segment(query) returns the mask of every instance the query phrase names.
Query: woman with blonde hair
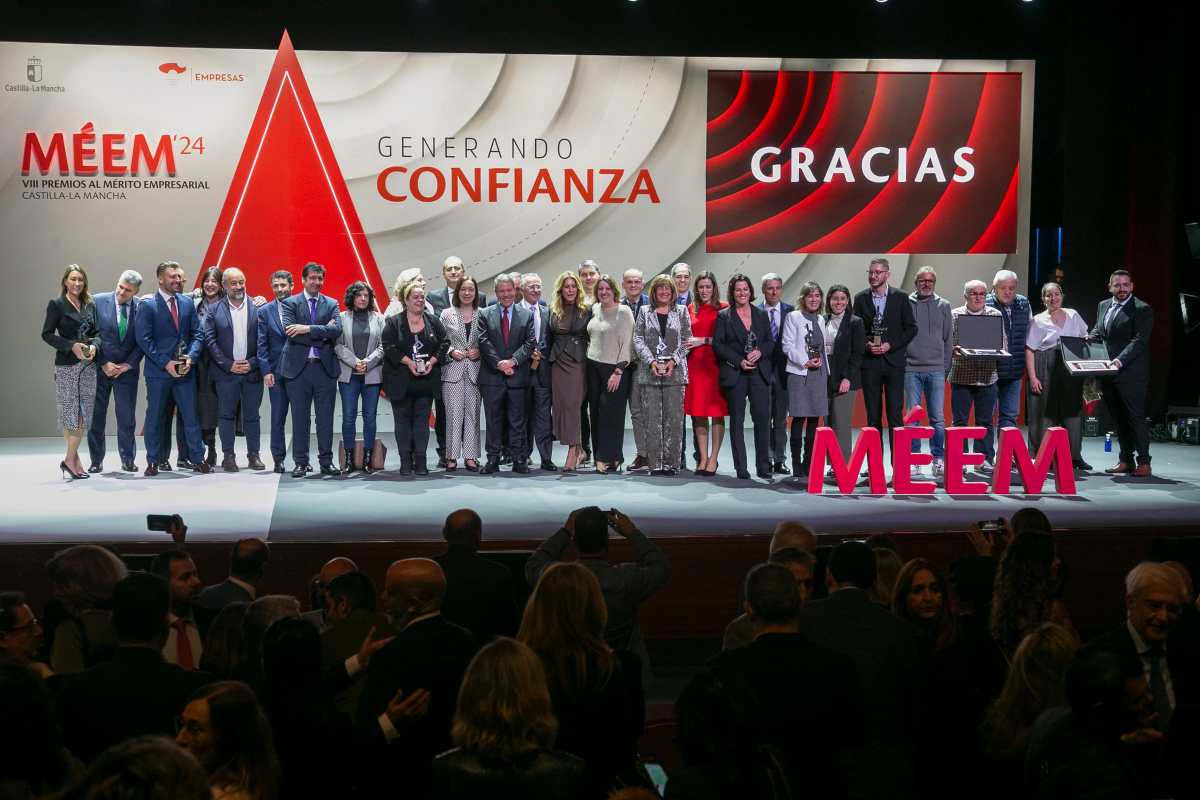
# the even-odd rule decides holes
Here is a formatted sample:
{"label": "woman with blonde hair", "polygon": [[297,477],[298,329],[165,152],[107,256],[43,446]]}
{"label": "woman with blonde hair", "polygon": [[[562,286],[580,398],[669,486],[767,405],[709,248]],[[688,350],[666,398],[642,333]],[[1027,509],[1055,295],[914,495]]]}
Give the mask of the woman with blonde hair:
{"label": "woman with blonde hair", "polygon": [[279,796],[280,768],[274,746],[271,727],[253,692],[246,684],[235,681],[222,681],[204,687],[191,697],[182,712],[176,742],[183,749],[195,756],[208,774],[214,800],[274,800]]}
{"label": "woman with blonde hair", "polygon": [[111,620],[111,603],[114,586],[129,573],[123,562],[109,550],[95,545],[78,545],[67,549],[56,555],[47,565],[54,596],[69,616],[54,628],[50,665],[55,674],[79,672],[108,658],[118,641]]}
{"label": "woman with blonde hair", "polygon": [[483,648],[469,664],[460,687],[452,732],[456,748],[434,759],[434,798],[516,797],[571,800],[579,794],[585,769],[582,759],[553,749],[558,728],[540,659],[526,644],[503,636]]}
{"label": "woman with blonde hair", "polygon": [[[384,318],[389,318],[405,310],[404,291],[412,283],[418,283],[422,289],[426,288],[426,280],[422,273],[420,268],[414,267],[402,270],[393,283],[391,293],[392,299],[384,313]],[[427,311],[431,314],[435,313],[433,307],[427,303]]]}
{"label": "woman with blonde hair", "polygon": [[644,698],[642,689],[640,660],[634,653],[612,650],[605,641],[607,610],[597,577],[583,564],[559,562],[544,570],[526,606],[518,637],[538,655],[546,672],[547,682],[559,726],[558,748],[584,758],[587,766],[587,791],[580,796],[603,797],[616,785],[619,776],[634,768],[638,744],[644,725]]}
{"label": "woman with blonde hair", "polygon": [[551,369],[552,422],[554,438],[569,448],[563,471],[569,473],[576,469],[583,444],[582,438],[581,413],[586,391],[587,326],[590,308],[582,292],[578,275],[572,271],[565,271],[556,278],[551,299],[548,334]]}
{"label": "woman with blonde hair", "polygon": [[673,475],[679,468],[683,437],[685,388],[688,383],[688,353],[691,336],[690,318],[686,308],[676,303],[677,289],[669,276],[660,274],[651,281],[649,289],[650,304],[640,312],[635,323],[633,346],[637,356],[636,381],[640,388],[639,396],[642,412],[639,422],[643,427],[641,438],[645,444],[650,473]]}

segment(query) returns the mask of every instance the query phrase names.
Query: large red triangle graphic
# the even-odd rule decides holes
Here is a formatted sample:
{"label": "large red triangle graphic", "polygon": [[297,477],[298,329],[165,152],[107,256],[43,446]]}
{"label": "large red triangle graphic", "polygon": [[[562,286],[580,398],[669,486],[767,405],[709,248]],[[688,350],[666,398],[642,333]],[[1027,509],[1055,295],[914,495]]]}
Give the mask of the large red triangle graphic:
{"label": "large red triangle graphic", "polygon": [[298,289],[301,266],[313,260],[327,268],[323,292],[341,301],[347,286],[357,280],[368,281],[381,305],[387,305],[388,295],[288,35],[285,30],[202,266],[237,266],[246,274],[248,291],[270,297],[270,273],[283,268],[294,274]]}

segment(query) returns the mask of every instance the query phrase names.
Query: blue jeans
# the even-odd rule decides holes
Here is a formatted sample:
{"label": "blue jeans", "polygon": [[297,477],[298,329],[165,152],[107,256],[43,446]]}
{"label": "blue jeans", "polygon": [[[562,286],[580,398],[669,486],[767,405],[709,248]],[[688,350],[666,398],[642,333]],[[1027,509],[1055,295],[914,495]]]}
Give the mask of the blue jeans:
{"label": "blue jeans", "polygon": [[1002,430],[1007,427],[1017,427],[1017,419],[1020,409],[1022,379],[1018,378],[1009,380],[999,380],[996,385],[997,389],[999,410],[997,424],[997,430]]}
{"label": "blue jeans", "polygon": [[954,427],[964,427],[969,425],[972,408],[974,409],[975,425],[985,427],[988,434],[981,440],[974,440],[971,448],[976,452],[982,452],[990,463],[994,462],[995,455],[994,446],[994,430],[991,423],[992,415],[996,405],[997,391],[996,383],[986,386],[977,386],[958,384],[953,384],[951,388],[952,395],[951,400]]}
{"label": "blue jeans", "polygon": [[[941,371],[925,373],[906,372],[905,377],[905,403],[908,408],[921,404],[926,410],[930,424],[934,431],[931,441],[931,453],[934,458],[944,458],[945,429],[944,408],[945,374]],[[914,440],[913,445],[913,452],[921,452],[921,440]]]}
{"label": "blue jeans", "polygon": [[348,382],[338,384],[342,408],[342,440],[347,452],[352,454],[355,440],[359,401],[361,398],[363,423],[364,458],[369,459],[376,437],[376,414],[381,388],[380,384],[369,385],[365,383],[365,376],[353,374]]}

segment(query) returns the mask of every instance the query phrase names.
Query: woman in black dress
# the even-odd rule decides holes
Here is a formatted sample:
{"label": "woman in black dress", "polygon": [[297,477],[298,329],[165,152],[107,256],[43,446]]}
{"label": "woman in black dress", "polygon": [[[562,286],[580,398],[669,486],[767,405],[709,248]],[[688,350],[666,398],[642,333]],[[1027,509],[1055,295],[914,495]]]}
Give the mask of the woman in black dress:
{"label": "woman in black dress", "polygon": [[748,398],[753,425],[757,476],[767,480],[772,478],[769,447],[770,425],[770,389],[774,376],[771,359],[776,340],[771,336],[767,313],[753,304],[755,297],[752,283],[747,275],[737,273],[730,278],[727,295],[730,305],[718,313],[712,344],[719,366],[719,382],[727,402],[729,413],[729,434],[737,477],[750,480],[743,430]]}
{"label": "woman in black dress", "polygon": [[414,282],[406,285],[402,290],[403,311],[387,319],[382,337],[384,353],[383,386],[393,407],[398,452],[400,457],[400,474],[428,475],[426,454],[429,436],[428,418],[436,395],[441,391],[440,365],[446,356],[449,340],[441,323],[435,315],[426,309],[424,285]]}
{"label": "woman in black dress", "polygon": [[95,359],[98,344],[95,308],[89,291],[87,273],[77,265],[70,265],[60,280],[60,295],[49,301],[42,330],[42,339],[56,350],[54,378],[56,392],[58,428],[62,431],[66,444],[66,453],[59,466],[64,478],[86,479],[90,476],[84,469],[78,454],[78,448],[90,425],[95,401],[97,378]]}

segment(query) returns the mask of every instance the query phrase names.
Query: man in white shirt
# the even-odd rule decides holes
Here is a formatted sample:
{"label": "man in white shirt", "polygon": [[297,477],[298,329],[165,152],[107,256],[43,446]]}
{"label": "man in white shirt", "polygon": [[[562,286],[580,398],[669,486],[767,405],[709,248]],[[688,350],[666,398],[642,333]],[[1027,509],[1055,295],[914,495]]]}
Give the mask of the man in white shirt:
{"label": "man in white shirt", "polygon": [[259,454],[260,442],[260,409],[263,391],[263,380],[258,353],[258,310],[245,294],[246,279],[241,270],[230,266],[223,272],[222,281],[226,294],[206,318],[204,340],[213,367],[211,374],[218,398],[218,427],[223,453],[222,469],[227,472],[238,472],[234,451],[236,422],[240,404],[247,449],[248,466],[255,471],[265,469]]}

